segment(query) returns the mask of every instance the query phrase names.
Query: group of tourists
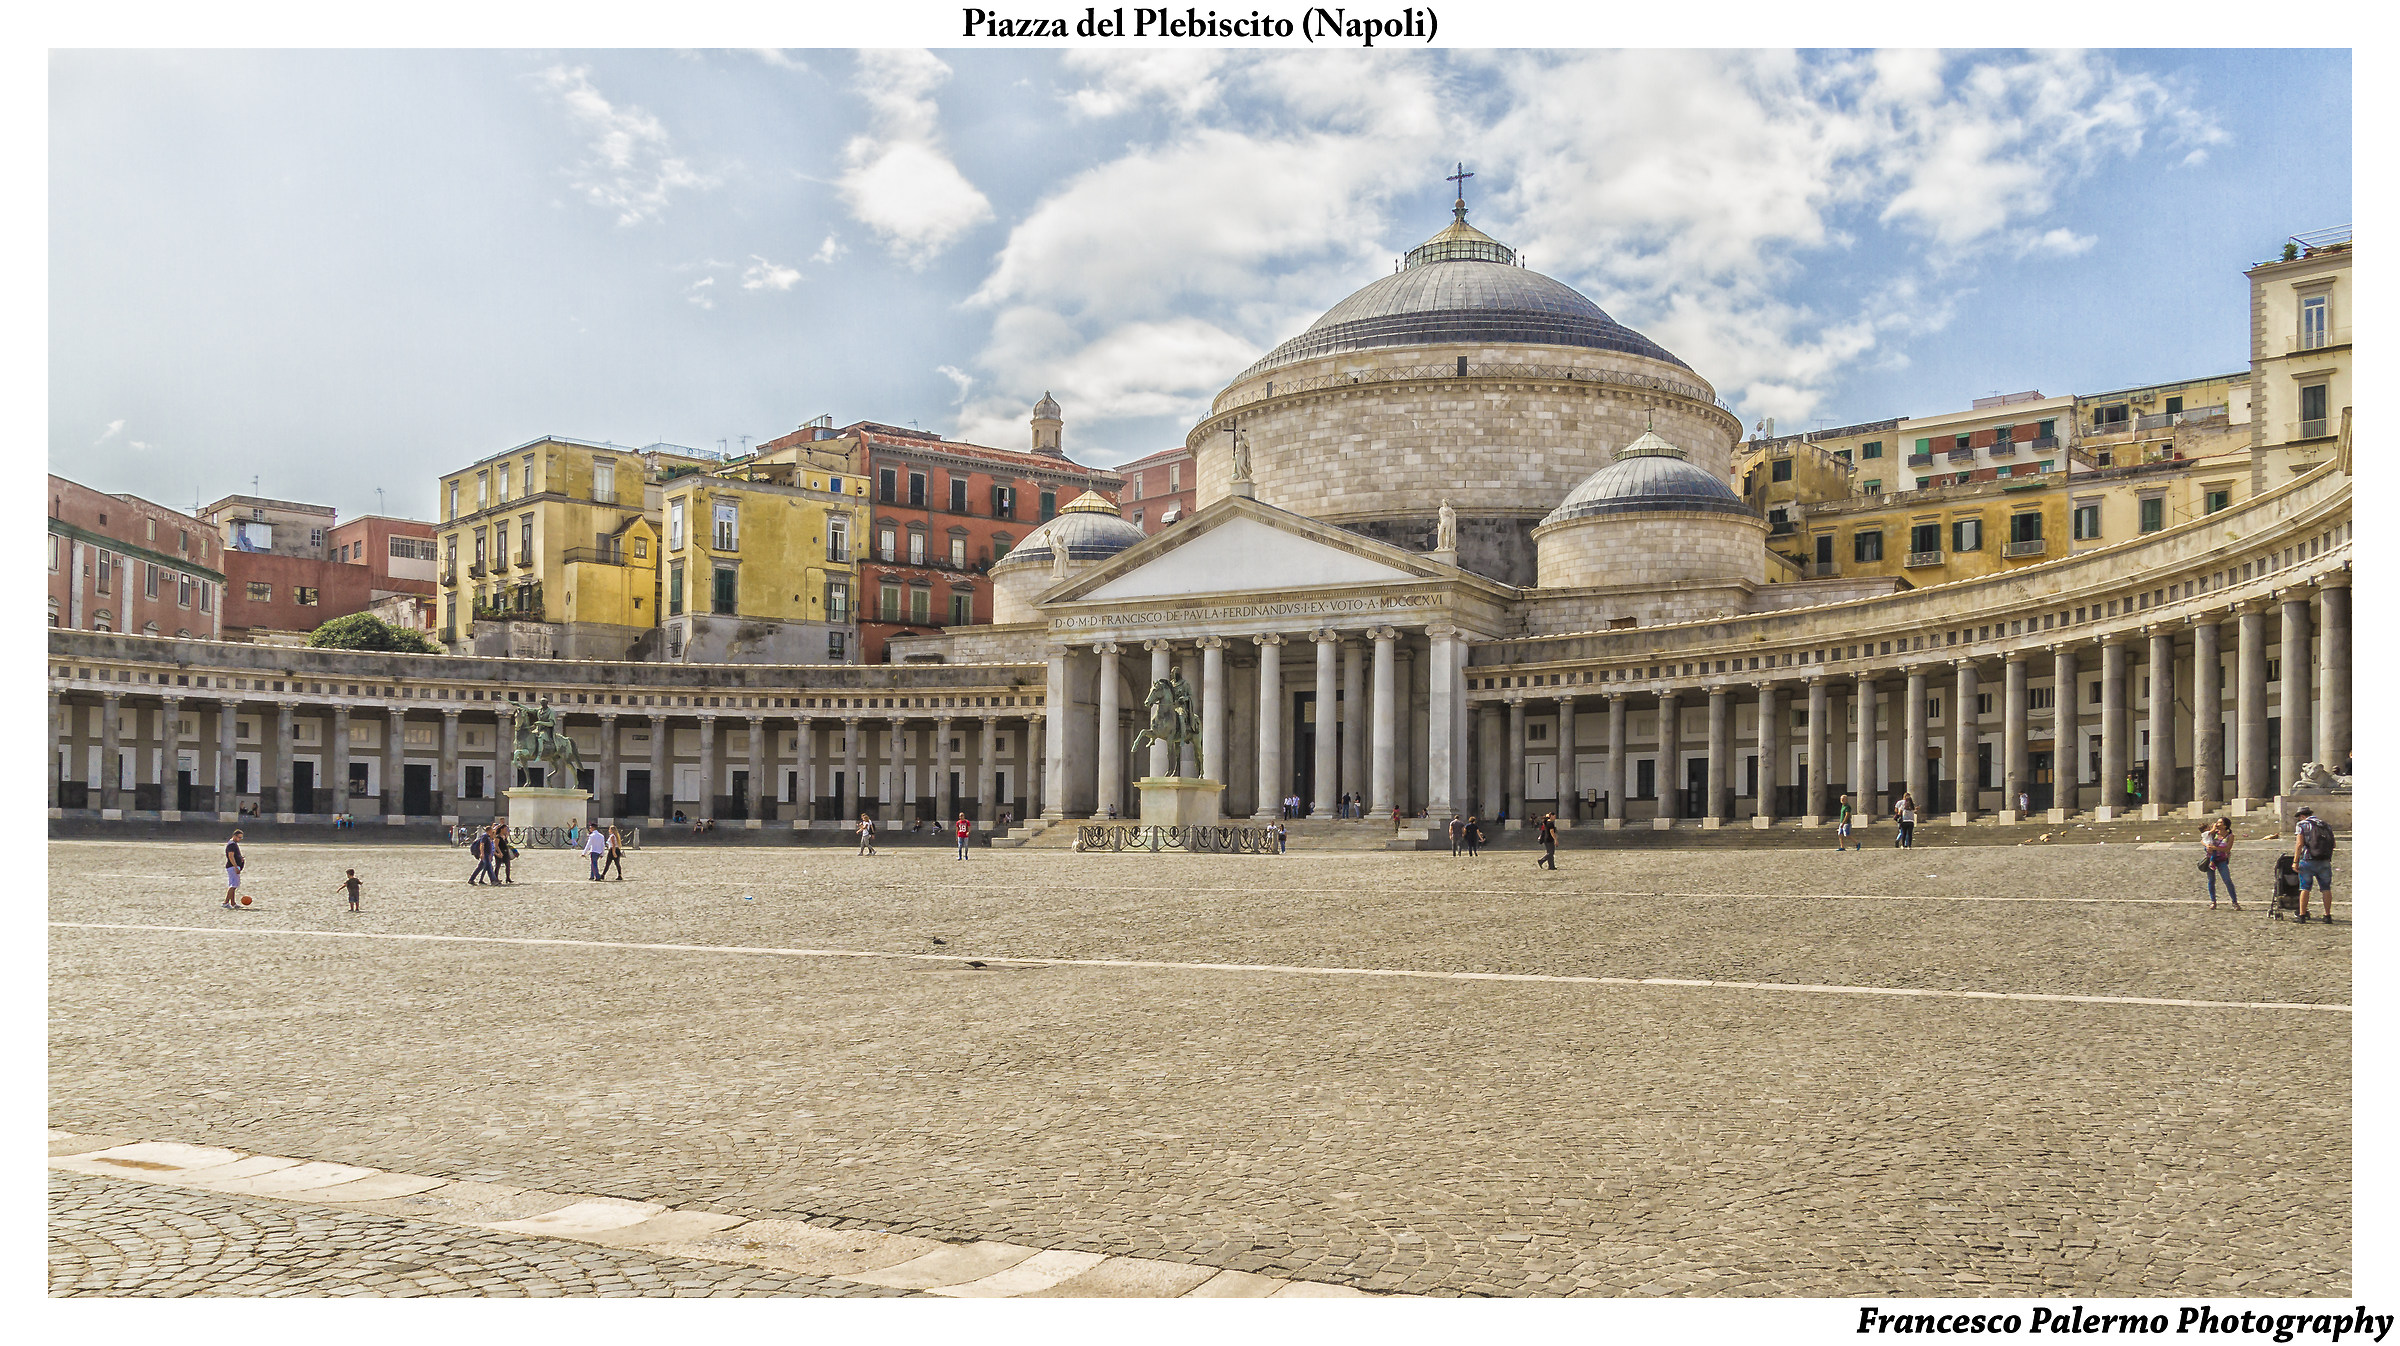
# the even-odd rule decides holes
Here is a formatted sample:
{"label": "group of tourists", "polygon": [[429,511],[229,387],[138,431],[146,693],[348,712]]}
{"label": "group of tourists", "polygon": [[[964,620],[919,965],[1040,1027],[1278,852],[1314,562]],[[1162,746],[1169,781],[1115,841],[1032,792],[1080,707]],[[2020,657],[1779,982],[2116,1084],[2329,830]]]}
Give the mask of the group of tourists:
{"label": "group of tourists", "polygon": [[[2322,922],[2333,923],[2333,865],[2337,841],[2334,827],[2316,816],[2311,807],[2297,810],[2291,851],[2278,854],[2274,874],[2274,894],[2269,914],[2280,921],[2287,910],[2295,912],[2300,923],[2310,921],[2309,891],[2319,891]],[[2208,883],[2210,909],[2218,908],[2217,887],[2221,879],[2232,910],[2242,910],[2231,872],[2234,827],[2229,816],[2219,816],[2201,835],[2202,853],[2198,868]]]}
{"label": "group of tourists", "polygon": [[1450,853],[1454,858],[1461,855],[1472,857],[1480,855],[1480,847],[1488,838],[1478,815],[1472,815],[1462,820],[1454,815],[1449,822]]}

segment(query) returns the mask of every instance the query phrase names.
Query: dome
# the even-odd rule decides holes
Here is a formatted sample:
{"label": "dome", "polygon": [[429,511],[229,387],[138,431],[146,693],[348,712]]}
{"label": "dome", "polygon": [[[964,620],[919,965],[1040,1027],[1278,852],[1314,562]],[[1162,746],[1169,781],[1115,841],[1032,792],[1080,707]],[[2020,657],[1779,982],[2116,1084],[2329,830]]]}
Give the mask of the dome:
{"label": "dome", "polygon": [[1061,419],[1061,407],[1046,390],[1043,397],[1034,406],[1031,414],[1034,419]]}
{"label": "dome", "polygon": [[1117,506],[1095,492],[1088,491],[1063,507],[1055,517],[1034,529],[994,567],[1050,563],[1060,547],[1064,548],[1067,559],[1074,562],[1095,561],[1116,555],[1146,538],[1142,527],[1118,515]]}
{"label": "dome", "polygon": [[1617,455],[1616,460],[1588,476],[1542,522],[1548,524],[1603,515],[1672,511],[1711,512],[1758,518],[1757,514],[1725,481],[1683,459],[1682,452],[1653,433],[1646,433]]}
{"label": "dome", "polygon": [[1371,283],[1334,306],[1304,332],[1278,346],[1244,372],[1242,380],[1297,362],[1343,352],[1404,345],[1513,343],[1580,347],[1618,351],[1688,368],[1682,361],[1641,334],[1623,326],[1572,287],[1516,264],[1514,252],[1466,223],[1464,205],[1456,206],[1454,222],[1408,254],[1404,269]]}

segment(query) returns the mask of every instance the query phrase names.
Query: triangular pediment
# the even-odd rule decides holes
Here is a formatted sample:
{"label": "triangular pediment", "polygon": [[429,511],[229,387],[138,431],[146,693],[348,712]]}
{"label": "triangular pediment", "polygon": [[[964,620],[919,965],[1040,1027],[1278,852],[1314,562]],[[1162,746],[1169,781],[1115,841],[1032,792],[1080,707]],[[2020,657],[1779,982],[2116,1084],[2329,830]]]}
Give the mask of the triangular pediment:
{"label": "triangular pediment", "polygon": [[1044,602],[1101,602],[1459,578],[1462,573],[1433,559],[1239,496],[1214,503],[1174,528],[1154,536],[1044,598]]}

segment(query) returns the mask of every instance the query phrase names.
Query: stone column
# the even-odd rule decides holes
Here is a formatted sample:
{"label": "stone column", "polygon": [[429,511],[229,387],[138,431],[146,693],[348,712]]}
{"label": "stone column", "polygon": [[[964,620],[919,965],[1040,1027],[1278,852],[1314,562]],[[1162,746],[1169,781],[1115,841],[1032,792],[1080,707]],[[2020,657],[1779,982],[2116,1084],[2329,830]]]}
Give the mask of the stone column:
{"label": "stone column", "polygon": [[2019,796],[2029,792],[2030,760],[2028,739],[2029,661],[2024,654],[2014,654],[2005,659],[2003,673],[2003,772],[2001,809],[2002,821],[2011,823],[2023,820],[2024,811],[2019,808]]}
{"label": "stone column", "polygon": [[[1042,818],[1054,820],[1064,819],[1064,783],[1062,777],[1065,755],[1066,709],[1069,701],[1068,678],[1069,649],[1053,646],[1047,653],[1046,694],[1047,715],[1033,717],[1038,724],[1046,721],[1042,751],[1042,769],[1038,796]],[[1029,799],[1034,797],[1029,784]]]}
{"label": "stone column", "polygon": [[1252,638],[1259,647],[1257,757],[1258,802],[1254,817],[1261,819],[1274,819],[1280,816],[1282,801],[1287,791],[1282,765],[1280,712],[1282,707],[1280,660],[1285,637],[1278,635],[1263,635]]}
{"label": "stone column", "polygon": [[1604,788],[1607,795],[1605,826],[1621,829],[1626,817],[1626,799],[1628,775],[1627,744],[1627,695],[1621,692],[1613,692],[1608,697],[1609,722],[1606,766],[1603,773]]}
{"label": "stone column", "polygon": [[274,777],[278,792],[278,799],[274,812],[278,821],[297,817],[298,803],[295,795],[296,777],[296,755],[293,748],[296,702],[285,701],[278,704],[276,716],[276,769]]}
{"label": "stone column", "polygon": [[1309,636],[1315,647],[1315,732],[1313,746],[1313,788],[1309,808],[1310,816],[1322,819],[1334,816],[1339,784],[1338,753],[1339,635],[1330,629],[1318,629]]}
{"label": "stone column", "polygon": [[1372,740],[1370,762],[1369,807],[1376,818],[1388,817],[1395,804],[1394,788],[1396,771],[1396,723],[1401,712],[1394,700],[1400,695],[1396,683],[1395,651],[1397,636],[1395,628],[1379,625],[1368,632],[1373,644]]}
{"label": "stone column", "polygon": [[1503,799],[1508,818],[1518,827],[1527,826],[1526,815],[1530,807],[1526,794],[1526,707],[1523,699],[1513,699],[1509,704],[1509,716],[1507,730],[1509,737],[1505,756],[1507,776],[1503,793]]}
{"label": "stone column", "polygon": [[[1196,646],[1178,653],[1177,661],[1183,681],[1190,690],[1201,725],[1205,725],[1207,714],[1203,656]],[[1177,776],[1185,778],[1200,777],[1201,743],[1185,743],[1180,749],[1174,764]]]}
{"label": "stone column", "polygon": [[998,816],[993,795],[996,777],[998,720],[996,716],[987,715],[981,718],[975,788],[975,822],[981,830],[988,830]]}
{"label": "stone column", "polygon": [[671,729],[667,715],[663,710],[650,715],[651,731],[650,775],[651,780],[649,824],[654,827],[663,826],[666,819],[672,816],[672,789]]}
{"label": "stone column", "polygon": [[621,807],[620,778],[620,745],[616,714],[604,712],[599,715],[600,756],[595,779],[595,818],[604,826],[613,823]]}
{"label": "stone column", "polygon": [[931,794],[935,801],[935,820],[948,831],[956,816],[953,812],[957,802],[951,796],[949,789],[951,758],[950,740],[954,721],[945,717],[936,719],[933,724],[933,731],[936,737],[936,756]]}
{"label": "stone column", "polygon": [[1122,811],[1125,755],[1122,739],[1122,700],[1119,660],[1122,647],[1113,642],[1099,642],[1092,647],[1100,655],[1097,700],[1097,746],[1096,795],[1093,817],[1100,820],[1116,817]]}
{"label": "stone column", "polygon": [[237,752],[236,739],[238,703],[230,698],[218,701],[218,748],[216,770],[217,802],[220,822],[237,818],[238,804],[235,773]]}
{"label": "stone column", "polygon": [[2174,636],[2171,628],[2151,630],[2149,642],[2149,681],[2150,701],[2148,717],[2149,748],[2148,780],[2142,817],[2147,819],[2167,818],[2183,801],[2175,782],[2177,763],[2174,740],[2175,677]]}
{"label": "stone column", "polygon": [[459,818],[458,800],[460,787],[458,753],[460,710],[443,707],[437,771],[433,802],[435,814],[446,824],[455,825]]}
{"label": "stone column", "polygon": [[1955,663],[1954,711],[1952,717],[1954,804],[1951,817],[1952,825],[1966,825],[1978,811],[1980,782],[1977,766],[1979,733],[1977,702],[1979,694],[1979,675],[1972,660],[1962,659]]}
{"label": "stone column", "polygon": [[1367,720],[1364,647],[1359,641],[1346,639],[1341,642],[1342,660],[1342,693],[1339,722],[1341,727],[1339,787],[1342,794],[1363,795],[1368,783],[1365,762],[1370,732]]}
{"label": "stone column", "polygon": [[[121,811],[123,805],[121,786],[119,714],[120,710],[120,695],[114,691],[101,694],[101,789],[100,806],[105,815],[108,811]],[[289,710],[287,705],[281,712],[288,726]]]}
{"label": "stone column", "polygon": [[2128,771],[2130,719],[2126,684],[2127,648],[2122,636],[2105,637],[2102,646],[2102,681],[2100,805],[2093,816],[2099,821],[2111,821],[2123,815],[2127,798],[2124,783]]}
{"label": "stone column", "polygon": [[[161,790],[160,811],[170,820],[181,820],[180,792],[178,779],[179,733],[181,698],[177,696],[164,696],[161,701],[160,720],[161,746],[158,759],[158,781]],[[55,704],[51,723],[56,723]],[[55,778],[55,768],[49,773]]]}
{"label": "stone column", "polygon": [[[1150,682],[1152,686],[1170,676],[1173,662],[1173,643],[1164,639],[1144,642],[1143,648],[1150,652]],[[1173,774],[1175,764],[1169,759],[1171,750],[1167,744],[1154,742],[1148,750],[1148,777],[1162,777]],[[1147,724],[1147,713],[1137,717],[1142,723]],[[1144,689],[1144,702],[1146,706],[1147,689]]]}
{"label": "stone column", "polygon": [[2287,591],[2281,597],[2280,707],[2281,744],[2279,794],[2290,795],[2303,764],[2316,760],[2314,753],[2310,666],[2312,655],[2310,603],[2306,594]]}
{"label": "stone column", "polygon": [[[1040,807],[1045,818],[1064,816],[1060,781],[1063,740],[1053,736],[1058,719],[1039,709],[1028,717],[1021,735],[1020,754],[1023,759],[1021,771],[1027,777],[1022,784],[1028,800]],[[1032,745],[1037,741],[1043,745],[1043,756],[1036,759]],[[1059,750],[1060,756],[1049,755],[1054,749]]]}
{"label": "stone column", "polygon": [[1458,704],[1458,659],[1462,651],[1457,628],[1446,623],[1429,625],[1429,720],[1427,736],[1427,792],[1425,817],[1438,830],[1457,814],[1453,784],[1455,773],[1453,754],[1456,738],[1455,724],[1461,709]]}
{"label": "stone column", "polygon": [[[350,760],[349,742],[350,712],[348,705],[336,705],[333,710],[331,732],[333,740],[329,754],[331,760],[332,814],[347,814],[350,810],[349,770]],[[171,763],[171,730],[168,759]]]}
{"label": "stone column", "polygon": [[1507,722],[1506,711],[1501,703],[1488,701],[1481,704],[1478,717],[1479,737],[1477,748],[1481,770],[1481,779],[1476,814],[1488,822],[1496,823],[1507,807],[1508,793],[1504,775],[1505,738]]}
{"label": "stone column", "polygon": [[1561,827],[1572,827],[1577,817],[1576,713],[1575,700],[1571,695],[1558,698],[1557,764],[1554,772]]}
{"label": "stone column", "polygon": [[844,764],[843,785],[840,795],[841,816],[838,821],[845,827],[853,825],[857,816],[864,810],[860,807],[859,770],[861,754],[862,721],[857,716],[844,716],[841,723],[844,742]]}
{"label": "stone column", "polygon": [[1829,690],[1822,675],[1808,678],[1807,732],[1804,751],[1807,759],[1803,782],[1803,826],[1810,828],[1822,827],[1827,811],[1827,791],[1829,758],[1828,719],[1830,712]]}
{"label": "stone column", "polygon": [[745,829],[758,829],[773,811],[774,783],[768,778],[765,745],[765,724],[763,716],[754,714],[747,717],[749,783],[750,791]]}
{"label": "stone column", "polygon": [[1680,701],[1678,692],[1670,690],[1661,694],[1658,715],[1658,821],[1682,818],[1682,785]]}
{"label": "stone column", "polygon": [[2319,753],[2331,771],[2345,773],[2352,746],[2351,662],[2352,654],[2351,575],[2347,569],[2332,571],[2320,579],[2319,601],[2321,609],[2319,697],[2322,710],[2323,730],[2319,737]]}
{"label": "stone column", "polygon": [[2242,604],[2237,615],[2236,705],[2236,797],[2229,803],[2233,812],[2244,815],[2267,800],[2268,774],[2267,660],[2265,634],[2266,607],[2262,600]]}
{"label": "stone column", "polygon": [[795,717],[795,767],[797,779],[793,801],[792,828],[796,831],[808,831],[814,820],[813,718],[804,712]]}
{"label": "stone column", "polygon": [[1773,683],[1760,683],[1759,691],[1757,739],[1759,775],[1753,820],[1754,827],[1770,826],[1778,816],[1776,797],[1781,777],[1782,730],[1785,711],[1784,690]]}
{"label": "stone column", "polygon": [[1414,788],[1415,761],[1410,748],[1413,719],[1414,657],[1404,646],[1394,649],[1394,673],[1395,701],[1392,731],[1392,756],[1394,764],[1394,778],[1391,802],[1406,813],[1411,811]]}
{"label": "stone column", "polygon": [[1854,739],[1850,782],[1854,808],[1854,822],[1878,814],[1877,762],[1880,733],[1878,726],[1879,693],[1876,683],[1868,676],[1861,675],[1856,679],[1854,697],[1857,708],[1858,728]]}
{"label": "stone column", "polygon": [[1735,790],[1731,769],[1733,726],[1733,693],[1729,687],[1709,688],[1707,726],[1707,789],[1703,802],[1703,827],[1720,827],[1731,811],[1731,803]]}
{"label": "stone column", "polygon": [[2078,656],[2074,645],[2062,644],[2050,646],[2053,659],[2054,764],[2054,800],[2047,819],[2053,823],[2063,823],[2080,805],[2079,788],[2084,759],[2080,730],[2081,709]]}
{"label": "stone column", "polygon": [[700,746],[700,776],[699,797],[694,817],[703,821],[714,820],[714,791],[717,787],[717,745],[718,731],[717,720],[714,715],[702,714],[699,718]]}
{"label": "stone column", "polygon": [[2193,775],[2188,814],[2196,819],[2206,816],[2221,799],[2224,791],[2223,676],[2220,626],[2213,615],[2193,620],[2193,727],[2191,756]]}
{"label": "stone column", "polygon": [[1895,798],[1903,794],[1913,799],[1920,819],[1934,807],[1935,796],[1929,767],[1931,742],[1927,704],[1930,690],[1929,671],[1921,665],[1906,670],[1903,697],[1903,757],[1901,768],[1891,786]]}
{"label": "stone column", "polygon": [[1204,778],[1230,785],[1231,777],[1226,726],[1226,686],[1223,637],[1203,636],[1198,642],[1202,663],[1200,685],[1201,707],[1201,738],[1198,768]]}
{"label": "stone column", "polygon": [[890,778],[888,788],[892,794],[893,813],[887,817],[879,811],[878,823],[908,820],[911,800],[907,787],[905,716],[888,717],[887,765]]}
{"label": "stone column", "polygon": [[405,708],[386,705],[383,734],[380,801],[387,826],[404,824],[406,816],[404,789],[405,775],[404,741],[405,737]]}
{"label": "stone column", "polygon": [[49,730],[48,761],[45,772],[49,779],[48,808],[54,811],[61,808],[59,787],[64,775],[61,762],[68,759],[62,750],[71,748],[67,722],[63,717],[63,702],[59,691],[52,689],[48,691]]}
{"label": "stone column", "polygon": [[[1848,745],[1847,715],[1855,698],[1854,693],[1847,693],[1841,684],[1828,679],[1826,683],[1826,715],[1824,749],[1824,769],[1818,806],[1820,823],[1837,812],[1837,794],[1856,789],[1850,784],[1852,761]],[[1837,781],[1847,788],[1843,792],[1833,788]],[[1852,802],[1855,811],[1857,801],[1854,796]]]}

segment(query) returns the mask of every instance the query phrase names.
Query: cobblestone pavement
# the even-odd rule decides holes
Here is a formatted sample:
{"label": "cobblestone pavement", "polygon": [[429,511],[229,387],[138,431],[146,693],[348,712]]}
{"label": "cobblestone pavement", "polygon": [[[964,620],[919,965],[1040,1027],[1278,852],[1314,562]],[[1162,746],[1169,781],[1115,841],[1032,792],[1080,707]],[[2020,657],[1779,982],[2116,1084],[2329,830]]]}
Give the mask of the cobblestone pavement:
{"label": "cobblestone pavement", "polygon": [[632,1253],[549,1239],[459,1229],[422,1221],[54,1172],[50,1176],[50,1294],[107,1296],[684,1297],[894,1294],[898,1291],[748,1267]]}
{"label": "cobblestone pavement", "polygon": [[[52,927],[52,1125],[840,1227],[1157,1259],[1392,1292],[1536,1294],[2346,1294],[2350,1282],[2350,924],[2275,923],[2257,909],[2207,911],[2186,853],[2118,845],[1899,852],[1569,852],[1555,877],[1513,857],[1354,854],[1247,857],[884,854],[759,849],[631,857],[632,882],[591,885],[570,855],[528,855],[515,888],[466,888],[457,855],[396,846],[274,847],[250,858],[263,911],[225,913],[208,890],[214,851],[172,845],[53,843],[52,921],[222,928],[229,934]],[[1704,980],[2325,1005],[2281,1010],[1354,976],[1230,969],[1019,966],[266,934],[273,929],[1228,964]],[[368,879],[366,912],[350,916],[329,893],[346,864]],[[2264,876],[2269,848],[2244,842],[2236,877]]]}

